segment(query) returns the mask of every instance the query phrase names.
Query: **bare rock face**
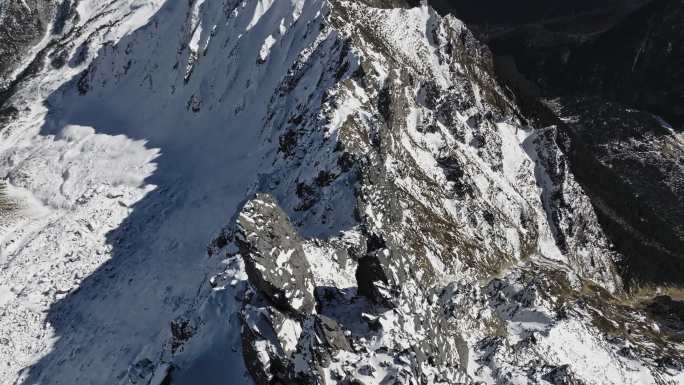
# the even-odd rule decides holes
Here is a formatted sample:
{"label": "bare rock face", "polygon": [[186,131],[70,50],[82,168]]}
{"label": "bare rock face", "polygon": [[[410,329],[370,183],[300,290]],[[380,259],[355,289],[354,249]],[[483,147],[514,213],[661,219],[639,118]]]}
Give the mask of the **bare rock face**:
{"label": "bare rock face", "polygon": [[[305,326],[320,323],[314,314],[313,277],[303,249],[303,241],[292,227],[286,215],[271,196],[266,194],[258,194],[245,204],[237,219],[236,225],[235,242],[244,261],[250,284],[255,289],[245,296],[241,313],[243,352],[246,366],[258,384],[289,383],[295,380],[314,383],[315,375],[295,369],[295,353],[304,350],[310,356],[312,352],[301,345],[306,333],[314,333],[318,330],[331,332],[336,329],[334,321],[326,323],[327,329],[308,327]],[[327,340],[324,335],[316,340]]]}
{"label": "bare rock face", "polygon": [[[453,5],[446,1],[432,2],[442,11],[460,12],[474,26],[478,26],[495,55],[499,76],[516,95],[523,114],[539,126],[557,126],[556,140],[566,158],[568,169],[585,192],[596,212],[599,225],[611,245],[610,253],[622,256],[616,265],[625,287],[631,290],[646,286],[682,286],[684,274],[684,216],[682,159],[684,152],[681,138],[684,121],[684,43],[684,24],[680,22],[684,14],[684,3],[678,0],[637,1],[598,1],[563,5],[539,19],[517,24],[504,7],[499,7],[486,18],[476,14],[484,7],[465,2]],[[579,225],[566,233],[576,233],[576,245],[592,253],[583,245],[581,228],[585,226],[579,218],[569,219]],[[555,12],[563,13],[567,19],[561,24],[547,19]],[[561,204],[553,210],[558,214],[565,212],[563,197],[554,201]],[[517,9],[524,9],[527,16],[534,14],[517,3]],[[579,6],[590,12],[574,12]],[[589,258],[588,265],[595,265],[595,258]]]}
{"label": "bare rock face", "polygon": [[303,319],[294,319],[263,303],[258,295],[247,296],[241,315],[242,321],[242,343],[245,365],[258,385],[299,383],[306,384],[325,384],[326,370],[340,363],[340,351],[351,355],[353,350],[342,328],[335,320],[324,315],[311,315]]}
{"label": "bare rock face", "polygon": [[[416,309],[401,308],[401,291],[390,261],[392,256],[384,239],[374,235],[351,240],[304,240],[291,225],[286,215],[270,195],[258,194],[245,204],[237,219],[234,232],[234,248],[244,261],[252,290],[248,289],[242,298],[242,307],[240,312],[242,349],[247,370],[259,385],[296,383],[311,384],[346,383],[350,384],[367,383],[374,379],[399,383],[416,383],[429,372],[435,383],[456,384],[470,381],[463,371],[463,360],[453,338],[457,333],[449,317],[437,303],[417,298]],[[316,296],[312,295],[314,281]]]}
{"label": "bare rock face", "polygon": [[382,304],[389,307],[396,306],[393,302],[398,292],[398,283],[390,280],[392,276],[389,270],[389,264],[390,252],[385,242],[381,237],[374,235],[370,235],[366,243],[366,252],[358,261],[358,266],[356,270],[355,275],[358,285],[358,293],[378,304]]}
{"label": "bare rock face", "polygon": [[[138,32],[116,29],[142,10],[118,0],[102,8],[76,7],[68,0],[63,34],[54,31],[58,44],[45,47],[35,71],[56,88],[64,77],[73,78],[48,99],[39,95],[46,86],[28,75],[16,87],[33,86],[14,99],[7,143],[22,139],[1,154],[11,182],[23,180],[43,198],[57,192],[44,176],[38,185],[32,174],[55,176],[57,188],[90,173],[100,173],[108,167],[92,168],[102,155],[77,133],[119,143],[119,126],[144,149],[111,159],[141,158],[127,174],[92,180],[92,190],[74,195],[78,218],[65,210],[54,213],[58,225],[37,243],[26,236],[10,238],[30,266],[52,241],[73,238],[73,250],[99,252],[113,246],[119,254],[97,274],[110,290],[95,279],[59,307],[45,299],[46,321],[37,312],[16,312],[11,303],[1,308],[19,325],[34,314],[32,323],[22,329],[0,322],[0,358],[7,359],[25,350],[15,339],[43,353],[56,340],[56,347],[18,383],[88,383],[104,385],[94,367],[130,383],[193,385],[206,360],[220,362],[214,373],[225,383],[359,385],[566,384],[680,383],[682,378],[681,308],[677,291],[655,301],[631,303],[625,296],[619,268],[624,256],[609,235],[598,206],[577,172],[586,153],[568,151],[568,132],[586,138],[604,123],[579,113],[580,123],[537,125],[524,118],[524,107],[498,81],[491,52],[462,22],[451,16],[440,16],[422,1],[377,0],[169,1]],[[591,135],[602,164],[633,181],[649,175],[672,175],[672,184],[668,201],[681,202],[681,142],[666,130],[644,130],[639,144],[628,134],[634,118],[627,112],[624,142]],[[142,298],[141,304],[162,312],[140,331],[141,322],[124,322],[125,330],[84,318],[74,303],[87,305],[84,310],[128,307],[127,297],[157,292],[167,283],[163,297]],[[644,224],[673,242],[662,244],[672,251],[680,250],[681,210],[667,210],[664,203],[652,212],[668,212],[659,223],[640,213]],[[665,162],[637,168],[636,149],[655,151],[672,148]],[[146,184],[124,196],[97,191],[122,180]],[[117,212],[98,234],[84,236],[80,225]],[[48,283],[58,265],[42,263],[46,279],[26,276],[26,283]],[[0,366],[0,380],[24,367],[23,360]],[[54,320],[59,339],[33,335]],[[224,227],[204,254],[206,230]],[[24,130],[44,118],[51,123],[39,133]],[[167,255],[172,267],[160,271],[158,260]],[[154,335],[155,341],[137,341],[138,331]],[[70,279],[71,257],[59,273]],[[156,324],[166,325],[168,338],[159,333]],[[584,163],[584,170],[598,170],[597,163]],[[35,115],[19,108],[32,102]],[[25,269],[14,268],[12,276],[24,277]],[[642,197],[649,186],[633,185]],[[84,14],[80,25],[71,9]],[[113,319],[141,320],[136,314]]]}
{"label": "bare rock face", "polygon": [[[564,352],[565,341],[579,339],[597,354],[610,356],[639,338],[615,342],[600,326],[622,319],[644,325],[622,307],[606,305],[613,294],[623,289],[617,268],[621,255],[613,249],[582,186],[576,180],[555,126],[531,128],[521,121],[518,107],[496,81],[491,54],[463,24],[450,17],[441,18],[430,9],[376,8],[377,3],[331,2],[320,25],[314,28],[322,34],[314,47],[305,53],[279,85],[266,122],[266,131],[277,147],[264,155],[265,178],[257,187],[275,198],[259,194],[245,205],[238,219],[235,241],[245,263],[253,291],[244,296],[241,314],[243,351],[248,369],[257,383],[416,384],[454,384],[502,381],[509,378],[528,378],[540,383],[585,383],[602,373],[588,357]],[[643,346],[633,349],[635,358],[644,368],[656,365],[648,355],[671,357],[679,355],[668,338],[655,351]],[[294,309],[288,298],[301,298],[303,282],[313,280],[314,300],[307,296],[308,312]],[[386,17],[417,25],[399,34]],[[274,255],[287,255],[283,272]],[[617,369],[618,382],[632,375]],[[318,88],[311,88],[308,78],[313,72]],[[410,50],[402,39],[415,39]],[[610,383],[616,380],[603,376],[599,382]],[[608,365],[623,365],[618,359]]]}
{"label": "bare rock face", "polygon": [[250,281],[275,307],[283,311],[301,316],[311,313],[314,307],[313,290],[313,278],[302,248],[303,242],[292,227],[286,215],[278,206],[272,197],[265,194],[257,194],[254,199],[246,203],[237,220],[237,231],[235,239],[245,262]]}
{"label": "bare rock face", "polygon": [[[0,90],[4,84],[5,78],[23,59],[23,55],[36,43],[42,38],[51,22],[56,6],[56,1],[50,0],[30,0],[26,1],[5,1],[0,4]],[[68,5],[69,1],[65,1],[64,4]]]}

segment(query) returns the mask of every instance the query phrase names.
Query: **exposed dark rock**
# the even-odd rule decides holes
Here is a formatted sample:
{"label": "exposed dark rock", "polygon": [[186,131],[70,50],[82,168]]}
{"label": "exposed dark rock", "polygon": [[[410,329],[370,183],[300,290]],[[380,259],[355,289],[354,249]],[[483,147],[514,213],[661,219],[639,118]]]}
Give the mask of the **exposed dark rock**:
{"label": "exposed dark rock", "polygon": [[366,254],[359,259],[355,275],[358,287],[358,293],[379,304],[387,306],[393,306],[393,300],[397,291],[390,279],[386,270],[389,265],[390,252],[385,243],[383,238],[373,234],[368,238],[366,248]]}
{"label": "exposed dark rock", "polygon": [[[208,195],[230,190],[224,209],[245,196],[224,169],[200,174],[200,166],[231,166],[234,158],[254,163],[236,180],[262,193],[252,196],[207,248],[206,266],[194,266],[188,274],[224,269],[193,293],[163,298],[176,318],[162,349],[124,361],[130,370],[117,373],[121,382],[173,384],[193,362],[216,352],[208,341],[227,349],[224,331],[233,342],[239,329],[241,342],[220,357],[242,354],[246,370],[258,385],[463,385],[516,382],[566,384],[638,382],[646,378],[666,382],[681,376],[682,305],[670,297],[630,303],[617,272],[636,282],[678,283],[681,278],[683,157],[676,130],[650,114],[677,96],[677,84],[619,85],[608,83],[650,77],[656,65],[677,74],[657,51],[652,62],[640,56],[654,49],[667,52],[660,26],[632,18],[638,33],[629,36],[626,52],[609,44],[619,20],[600,20],[578,38],[564,28],[563,12],[601,12],[604,3],[549,4],[521,16],[518,3],[490,11],[496,32],[482,27],[479,34],[500,50],[498,59],[461,21],[440,15],[414,1],[387,0],[274,2],[269,8],[255,2],[168,2],[161,15],[117,42],[118,30],[137,10],[111,18],[120,11],[115,0],[82,40],[73,1],[61,1],[50,41],[10,89],[0,92],[0,105],[9,100],[17,106],[0,110],[0,122],[9,121],[14,132],[45,111],[57,134],[64,123],[94,126],[97,141],[118,130],[88,121],[95,105],[108,118],[121,95],[147,97],[145,113],[178,112],[179,122],[192,121],[197,127],[179,131],[194,149],[209,149],[207,158],[219,155],[223,141],[194,143],[214,139],[240,140],[246,147],[191,165],[192,176],[167,165],[167,160],[193,160],[166,130],[174,121],[152,134],[135,118],[125,132],[163,150],[151,182],[162,183],[143,203],[119,203],[136,221],[125,220],[110,243],[129,255],[128,232],[180,218],[153,217],[166,204],[194,210],[194,204],[214,205],[219,198]],[[13,146],[0,157],[18,187],[45,195],[48,187],[26,175],[61,154],[58,166],[78,168],[93,151],[80,141],[41,134],[38,141],[8,134],[12,142],[35,144],[37,149]],[[63,344],[26,376],[35,383],[70,363],[55,355],[73,351],[71,319],[51,309],[48,320]],[[31,79],[48,79],[52,88],[67,71],[74,78],[47,100],[24,92],[11,99],[15,88],[47,92]],[[611,52],[624,61],[636,46],[640,53],[627,72],[622,62],[587,66],[588,53]],[[208,185],[206,190],[167,182],[177,173]],[[569,62],[581,68],[579,91],[568,89]],[[128,278],[113,262],[103,267],[109,280]],[[27,336],[0,338],[2,355]],[[202,206],[198,220],[214,225],[210,206]],[[107,199],[128,198],[127,186],[121,190]],[[94,213],[82,199],[77,212]],[[464,1],[454,5],[473,9],[479,4]],[[662,101],[654,91],[660,86],[668,94]],[[95,235],[97,228],[74,220]],[[49,288],[43,296],[66,294]],[[263,41],[257,66],[252,59]],[[72,68],[83,65],[88,69],[77,75]],[[644,97],[634,94],[635,87],[645,88]],[[539,22],[518,30],[518,23]],[[93,321],[88,332],[102,330]],[[163,251],[174,253],[176,242]],[[31,257],[37,248],[22,250]],[[670,286],[662,292],[678,295]]]}
{"label": "exposed dark rock", "polygon": [[172,352],[176,352],[181,346],[193,336],[195,329],[189,320],[182,319],[178,319],[171,322],[172,344]]}
{"label": "exposed dark rock", "polygon": [[580,381],[575,378],[567,365],[564,365],[553,368],[542,376],[542,380],[543,379],[554,385],[583,385],[584,383]]}
{"label": "exposed dark rock", "polygon": [[279,309],[301,316],[311,313],[314,309],[313,278],[302,248],[303,242],[290,223],[285,213],[278,207],[277,203],[270,195],[258,194],[245,204],[237,220],[236,242],[245,261],[251,283]]}
{"label": "exposed dark rock", "polygon": [[328,349],[332,351],[345,350],[350,351],[351,347],[347,338],[336,321],[324,315],[317,315],[314,322],[316,332]]}
{"label": "exposed dark rock", "polygon": [[293,351],[300,335],[290,333],[282,334],[283,328],[290,328],[299,322],[291,319],[287,315],[262,302],[260,297],[253,296],[251,302],[245,302],[242,312],[242,341],[244,361],[248,370],[257,384],[262,385],[278,383],[286,384],[292,381],[291,374],[288,369]]}
{"label": "exposed dark rock", "polygon": [[[497,74],[513,92],[523,115],[536,126],[557,126],[555,141],[564,155],[569,170],[590,198],[604,232],[622,258],[617,267],[627,288],[643,283],[681,285],[684,276],[683,231],[684,221],[682,183],[684,175],[680,160],[684,157],[684,148],[674,134],[682,129],[684,99],[683,88],[684,32],[682,18],[684,7],[680,1],[657,0],[653,1],[601,1],[590,4],[558,4],[545,15],[527,12],[519,18],[509,16],[504,7],[489,15],[480,15],[476,6],[467,2],[449,5],[439,1],[434,2],[442,12],[454,11],[477,28],[495,53]],[[556,193],[547,196],[548,217],[555,228],[554,235],[562,251],[571,249],[565,238],[568,233],[580,233],[569,227],[562,231],[561,221],[572,216],[569,203]],[[582,221],[574,220],[574,225],[582,225]],[[661,115],[664,122],[651,114]]]}
{"label": "exposed dark rock", "polygon": [[44,36],[51,21],[55,9],[56,1],[50,0],[27,0],[25,1],[5,1],[0,4],[0,89],[2,89],[7,76],[24,58],[24,54]]}

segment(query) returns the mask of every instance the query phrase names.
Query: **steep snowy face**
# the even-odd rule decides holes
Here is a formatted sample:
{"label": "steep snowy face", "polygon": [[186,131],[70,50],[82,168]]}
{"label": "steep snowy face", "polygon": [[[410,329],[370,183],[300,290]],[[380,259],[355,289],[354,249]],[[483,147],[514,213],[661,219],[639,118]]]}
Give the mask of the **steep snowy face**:
{"label": "steep snowy face", "polygon": [[567,159],[556,143],[556,127],[523,127],[518,108],[496,82],[489,52],[460,21],[411,2],[298,0],[134,1],[80,1],[63,16],[64,26],[49,35],[22,76],[17,76],[5,105],[14,108],[4,125],[0,161],[16,210],[4,217],[1,281],[0,355],[9,363],[0,373],[7,383],[177,384],[236,383],[448,384],[481,382],[615,383],[665,382],[681,380],[681,345],[668,333],[654,332],[659,320],[612,297],[623,288],[614,264],[620,257],[609,245],[590,202],[571,174]]}
{"label": "steep snowy face", "polygon": [[[2,165],[11,197],[20,209],[5,220],[3,246],[2,305],[6,312],[1,326],[3,359],[2,378],[12,383],[22,368],[19,383],[108,383],[146,377],[158,359],[157,352],[166,340],[167,323],[186,311],[208,275],[216,272],[220,259],[206,259],[206,244],[236,210],[258,175],[259,139],[270,98],[294,61],[316,36],[310,21],[322,16],[323,2],[168,2],[128,1],[113,3],[81,1],[66,18],[63,33],[49,36],[30,66],[31,72],[19,79],[8,105],[14,110],[3,130]],[[263,49],[270,36],[279,38],[279,44]],[[232,361],[241,365],[241,355]]]}

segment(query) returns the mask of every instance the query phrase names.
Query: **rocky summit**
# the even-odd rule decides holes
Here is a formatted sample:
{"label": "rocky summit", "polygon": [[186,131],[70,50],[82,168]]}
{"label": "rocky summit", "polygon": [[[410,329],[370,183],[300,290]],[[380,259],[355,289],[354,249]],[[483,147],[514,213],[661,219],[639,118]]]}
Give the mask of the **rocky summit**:
{"label": "rocky summit", "polygon": [[303,0],[0,0],[0,299],[0,385],[64,384],[231,385],[684,384],[684,142],[683,111],[681,0],[561,2],[522,1],[515,8],[503,1]]}

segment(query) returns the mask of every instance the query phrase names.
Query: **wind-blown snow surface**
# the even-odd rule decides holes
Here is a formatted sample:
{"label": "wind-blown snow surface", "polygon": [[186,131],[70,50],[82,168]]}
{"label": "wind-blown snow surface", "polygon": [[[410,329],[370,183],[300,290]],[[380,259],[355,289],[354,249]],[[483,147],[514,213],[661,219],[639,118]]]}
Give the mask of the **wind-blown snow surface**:
{"label": "wind-blown snow surface", "polygon": [[[454,19],[442,21],[427,8],[378,10],[355,2],[314,0],[89,1],[78,2],[79,20],[70,19],[64,33],[40,43],[52,63],[24,82],[11,101],[22,110],[3,132],[0,150],[0,171],[7,176],[9,193],[20,208],[2,223],[0,286],[0,363],[0,384],[56,384],[169,383],[176,385],[252,382],[244,368],[239,314],[247,280],[243,263],[231,245],[211,243],[254,191],[270,190],[307,243],[303,246],[317,284],[345,288],[360,284],[352,274],[356,261],[337,267],[328,238],[347,246],[363,241],[359,216],[371,230],[408,238],[412,245],[432,242],[404,268],[422,277],[408,276],[403,289],[415,299],[381,315],[388,333],[376,342],[408,349],[416,338],[431,340],[430,330],[414,322],[420,309],[437,306],[422,284],[448,285],[437,304],[459,304],[452,312],[467,345],[456,355],[468,367],[448,364],[462,379],[492,382],[523,374],[542,351],[551,366],[569,365],[583,381],[593,380],[599,369],[586,363],[598,351],[613,371],[597,383],[635,383],[654,380],[649,368],[636,361],[611,359],[612,347],[573,319],[557,322],[548,316],[550,304],[531,296],[517,270],[528,268],[518,260],[530,256],[568,271],[568,275],[600,280],[611,291],[618,286],[606,267],[605,242],[581,190],[569,176],[556,185],[551,179],[567,172],[567,166],[556,164],[554,148],[541,134],[530,134],[512,121],[493,122],[483,91],[447,53],[449,34],[468,36],[462,24]],[[424,220],[420,210],[443,217],[450,237],[467,239],[484,262],[434,241],[437,236],[405,224]],[[565,211],[552,212],[556,189],[573,194],[577,217],[586,218],[591,250],[577,246]],[[368,158],[387,186],[364,185],[341,157],[338,143]],[[477,280],[497,269],[511,268],[503,283],[476,288]],[[496,314],[508,333],[490,344],[485,326]],[[519,355],[506,354],[538,331],[539,347],[525,347]],[[452,175],[462,167],[466,174],[465,199]],[[562,252],[554,242],[560,233],[567,237],[572,252]],[[397,202],[403,211],[395,225],[386,207]],[[436,103],[449,109],[447,123],[435,118]],[[391,356],[383,353],[371,362],[378,371]],[[434,132],[425,132],[425,121],[435,124]],[[597,267],[583,267],[595,254]],[[343,353],[350,362],[364,355]],[[377,141],[392,149],[381,154]],[[486,210],[498,220],[488,225]],[[587,344],[565,345],[581,337]],[[314,179],[321,189],[308,185]]]}
{"label": "wind-blown snow surface", "polygon": [[[1,285],[3,316],[0,327],[2,363],[0,373],[3,383],[13,383],[19,369],[25,368],[18,383],[97,383],[128,382],[128,366],[145,358],[152,359],[168,337],[165,325],[188,308],[209,272],[215,272],[218,261],[206,258],[206,245],[238,207],[256,177],[258,139],[270,97],[294,59],[308,43],[305,21],[320,9],[321,2],[267,1],[230,2],[210,1],[192,8],[203,15],[187,15],[187,2],[118,2],[100,17],[118,25],[98,33],[96,24],[86,22],[89,14],[102,14],[105,2],[83,1],[78,6],[86,28],[101,37],[87,49],[97,52],[97,71],[92,80],[93,91],[81,97],[74,82],[63,83],[83,70],[83,66],[42,73],[15,99],[29,110],[7,130],[2,142],[2,167],[21,210],[3,226]],[[255,66],[261,45],[270,36],[278,36],[265,65]],[[178,50],[187,41],[196,52]],[[190,100],[197,100],[197,106],[187,107]],[[192,112],[193,107],[209,113]]]}

